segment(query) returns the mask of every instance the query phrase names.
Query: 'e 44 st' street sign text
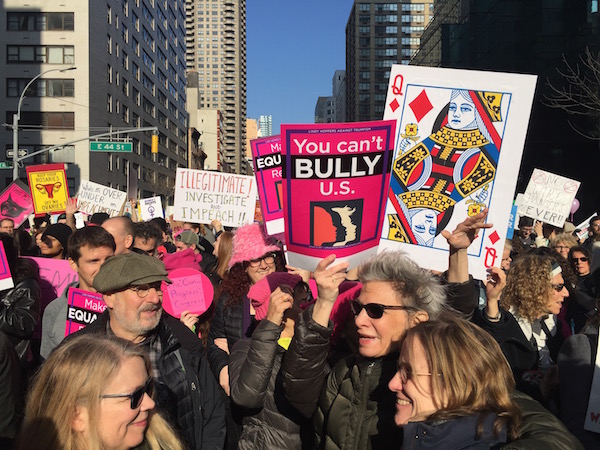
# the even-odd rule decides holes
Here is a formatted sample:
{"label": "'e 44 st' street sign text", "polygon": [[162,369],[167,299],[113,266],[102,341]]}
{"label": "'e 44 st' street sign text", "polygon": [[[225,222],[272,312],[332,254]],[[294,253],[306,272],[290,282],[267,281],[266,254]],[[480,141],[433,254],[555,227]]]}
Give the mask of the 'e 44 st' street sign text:
{"label": "'e 44 st' street sign text", "polygon": [[90,142],[90,151],[107,152],[133,152],[132,143],[128,142],[115,142],[98,141],[94,142]]}

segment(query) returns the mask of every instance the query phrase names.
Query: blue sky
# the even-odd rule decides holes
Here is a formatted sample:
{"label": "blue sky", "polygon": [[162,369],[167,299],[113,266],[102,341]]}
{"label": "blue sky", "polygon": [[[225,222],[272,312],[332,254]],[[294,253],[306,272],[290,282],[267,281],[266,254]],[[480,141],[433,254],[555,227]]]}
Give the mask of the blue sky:
{"label": "blue sky", "polygon": [[332,78],[335,70],[345,70],[345,28],[354,0],[246,0],[247,30],[247,117],[258,119],[259,115],[273,115],[273,133],[278,135],[280,123],[313,123],[315,105],[319,96],[329,96],[332,92]]}

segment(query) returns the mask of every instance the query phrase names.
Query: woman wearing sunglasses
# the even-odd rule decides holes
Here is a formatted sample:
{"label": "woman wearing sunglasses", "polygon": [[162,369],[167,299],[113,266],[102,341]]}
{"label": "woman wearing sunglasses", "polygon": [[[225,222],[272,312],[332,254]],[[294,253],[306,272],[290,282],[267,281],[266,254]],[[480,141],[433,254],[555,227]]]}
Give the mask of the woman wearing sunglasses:
{"label": "woman wearing sunglasses", "polygon": [[521,412],[511,396],[515,383],[509,366],[498,345],[490,335],[475,325],[463,319],[446,318],[442,321],[429,321],[420,323],[407,331],[401,350],[396,374],[390,382],[389,387],[396,397],[395,423],[404,429],[403,449],[438,449],[497,448],[495,446],[517,438]]}
{"label": "woman wearing sunglasses", "polygon": [[135,448],[155,450],[163,449],[176,450],[184,448],[170,427],[154,410],[155,403],[152,399],[152,379],[150,375],[150,360],[142,348],[122,339],[105,337],[97,335],[91,336],[76,336],[53,351],[37,375],[28,397],[24,423],[17,449],[64,449],[68,450],[85,449],[99,449],[122,450]]}
{"label": "woman wearing sunglasses", "polygon": [[477,313],[476,322],[492,335],[499,344],[511,367],[515,377],[517,389],[530,395],[539,401],[548,404],[552,396],[550,380],[557,354],[564,340],[561,321],[558,316],[569,293],[566,287],[562,269],[556,258],[546,255],[529,254],[519,258],[512,265],[508,277],[499,268],[491,267],[486,288],[487,294],[487,307]]}

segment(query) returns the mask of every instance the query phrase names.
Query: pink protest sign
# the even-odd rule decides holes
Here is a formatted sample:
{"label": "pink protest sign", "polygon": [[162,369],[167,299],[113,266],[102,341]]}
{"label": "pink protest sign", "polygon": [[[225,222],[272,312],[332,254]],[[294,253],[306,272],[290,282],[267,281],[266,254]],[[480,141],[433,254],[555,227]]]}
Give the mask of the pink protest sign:
{"label": "pink protest sign", "polygon": [[0,290],[10,289],[14,287],[14,283],[11,274],[6,255],[3,243],[0,240]]}
{"label": "pink protest sign", "polygon": [[254,169],[258,190],[262,214],[266,230],[269,235],[273,235],[284,232],[282,188],[281,149],[281,135],[274,136],[253,140],[251,142]]}
{"label": "pink protest sign", "polygon": [[348,260],[354,266],[364,258],[376,253],[383,222],[386,198],[388,189],[395,130],[395,121],[302,125],[282,125],[283,175],[283,201],[289,264],[313,271],[320,259],[332,253],[342,260]]}
{"label": "pink protest sign", "polygon": [[212,284],[206,275],[197,270],[189,268],[183,268],[170,271],[169,276],[173,283],[169,284],[163,283],[163,307],[165,311],[174,317],[179,318],[184,310],[196,314],[202,314],[209,308],[212,302],[214,293]]}
{"label": "pink protest sign", "polygon": [[106,308],[106,306],[102,299],[102,294],[97,293],[93,293],[76,288],[70,288],[67,296],[68,302],[68,306],[65,330],[65,336],[72,334],[87,326],[98,318]]}
{"label": "pink protest sign", "polygon": [[21,225],[33,211],[33,202],[27,186],[19,180],[16,180],[9,185],[0,195],[0,221],[4,219],[13,219],[16,228]]}

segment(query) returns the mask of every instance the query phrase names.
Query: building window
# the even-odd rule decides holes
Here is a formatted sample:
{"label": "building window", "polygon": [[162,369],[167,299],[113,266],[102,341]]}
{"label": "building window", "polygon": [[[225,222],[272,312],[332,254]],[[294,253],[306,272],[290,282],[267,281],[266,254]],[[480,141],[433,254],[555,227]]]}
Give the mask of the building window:
{"label": "building window", "polygon": [[107,94],[107,112],[112,113],[113,105],[112,95],[111,94]]}
{"label": "building window", "polygon": [[[53,129],[74,130],[74,112],[53,112],[21,111],[20,125],[25,126],[33,126],[40,127],[44,129]],[[14,113],[14,112],[7,112],[7,117],[12,118]]]}
{"label": "building window", "polygon": [[[28,88],[27,95],[29,97],[74,97],[74,79],[38,79]],[[7,79],[7,97],[19,97],[30,80],[28,79]]]}
{"label": "building window", "polygon": [[74,46],[8,46],[7,48],[7,63],[29,63],[33,62],[53,64],[74,64]]}
{"label": "building window", "polygon": [[19,12],[7,12],[7,31],[74,31],[74,13],[65,13]]}

